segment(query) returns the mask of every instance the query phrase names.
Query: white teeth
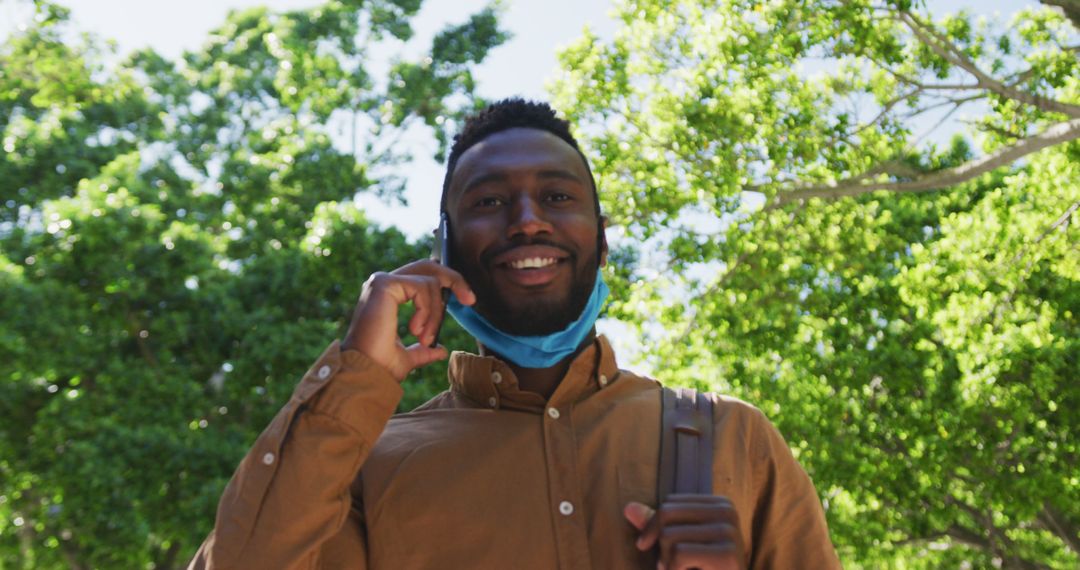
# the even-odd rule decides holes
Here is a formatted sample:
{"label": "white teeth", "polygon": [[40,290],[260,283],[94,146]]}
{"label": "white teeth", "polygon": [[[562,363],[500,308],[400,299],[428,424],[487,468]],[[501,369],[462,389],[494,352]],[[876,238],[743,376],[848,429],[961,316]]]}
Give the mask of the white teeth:
{"label": "white teeth", "polygon": [[540,258],[530,258],[514,261],[509,264],[514,269],[542,268],[554,264],[557,260],[554,258]]}

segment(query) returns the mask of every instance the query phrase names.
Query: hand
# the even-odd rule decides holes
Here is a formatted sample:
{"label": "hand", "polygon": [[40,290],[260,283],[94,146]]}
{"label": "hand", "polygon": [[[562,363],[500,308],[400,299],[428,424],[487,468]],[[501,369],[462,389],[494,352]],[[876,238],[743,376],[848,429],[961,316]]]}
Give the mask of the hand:
{"label": "hand", "polygon": [[[444,305],[441,292],[443,288],[449,288],[463,305],[475,304],[475,295],[459,273],[433,261],[423,260],[408,264],[390,273],[376,272],[365,282],[342,347],[359,351],[387,369],[400,382],[414,369],[447,357],[447,351],[442,345],[433,348],[429,346],[433,343],[444,314]],[[397,333],[399,306],[411,301],[416,310],[408,324],[408,330],[420,341],[406,348]]]}
{"label": "hand", "polygon": [[668,497],[657,511],[641,503],[631,502],[624,509],[624,515],[633,526],[641,532],[636,542],[637,549],[644,551],[658,545],[660,552],[658,568],[664,570],[700,569],[705,570],[733,570],[745,568],[741,533],[739,529],[738,516],[731,502],[726,497],[692,494],[675,494]]}

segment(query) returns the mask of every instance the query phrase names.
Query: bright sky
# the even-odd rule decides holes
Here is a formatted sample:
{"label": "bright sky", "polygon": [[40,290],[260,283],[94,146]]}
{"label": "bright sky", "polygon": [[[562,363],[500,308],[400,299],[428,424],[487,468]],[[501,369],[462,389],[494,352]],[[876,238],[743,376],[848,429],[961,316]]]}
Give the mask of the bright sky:
{"label": "bright sky", "polygon": [[[516,95],[545,99],[544,83],[554,72],[558,48],[579,37],[586,24],[602,37],[611,38],[617,25],[607,15],[612,0],[503,0],[503,26],[513,32],[513,38],[493,52],[477,73],[480,95],[493,99]],[[312,7],[322,3],[318,0],[184,0],[179,2],[162,0],[58,0],[62,4],[71,8],[75,25],[103,38],[114,39],[123,52],[148,46],[167,56],[174,57],[201,44],[209,31],[222,23],[230,9],[264,5],[279,10]],[[371,218],[385,225],[394,225],[413,238],[431,231],[435,224],[435,212],[443,175],[443,166],[430,159],[435,148],[432,141],[417,137],[412,142],[416,160],[409,170],[405,196],[410,206],[390,206],[373,197],[362,196],[361,201]],[[413,23],[417,35],[409,47],[418,51],[427,46],[432,35],[449,23],[460,23],[466,16],[488,5],[488,0],[429,0]],[[932,13],[941,14],[965,8],[980,14],[1011,14],[1033,1],[1013,0],[930,0]],[[28,16],[28,2],[0,0],[0,38]]]}
{"label": "bright sky", "polygon": [[[603,37],[611,37],[616,25],[606,16],[609,0],[504,0],[503,27],[512,31],[513,38],[493,52],[477,73],[480,95],[493,99],[518,95],[545,99],[544,82],[555,70],[557,49],[580,36],[584,26],[588,25]],[[223,23],[228,10],[263,5],[279,10],[313,7],[323,3],[318,0],[185,0],[180,2],[160,0],[57,0],[72,10],[72,18],[78,28],[115,41],[122,52],[149,46],[165,56],[178,57],[183,51],[197,48],[211,30]],[[409,169],[406,191],[407,207],[387,205],[375,197],[362,196],[360,200],[371,218],[385,225],[394,225],[413,238],[431,231],[436,224],[437,203],[443,177],[443,165],[433,162],[434,142],[418,138],[414,141],[416,161]],[[488,4],[488,0],[428,0],[417,19],[412,22],[417,35],[407,48],[419,51],[427,47],[433,34],[451,23],[459,23]],[[26,3],[0,0],[0,38],[27,16]]]}
{"label": "bright sky", "polygon": [[[513,38],[495,50],[477,72],[480,95],[492,99],[516,95],[545,99],[544,81],[554,73],[558,48],[579,37],[586,24],[603,38],[611,38],[617,25],[607,17],[612,0],[502,0],[503,10],[502,25],[513,33]],[[165,56],[175,57],[200,45],[209,31],[222,23],[230,9],[264,5],[279,10],[312,7],[322,3],[317,0],[57,0],[71,9],[76,27],[116,41],[122,52],[149,46]],[[390,206],[369,195],[360,198],[371,219],[385,226],[395,226],[413,238],[432,231],[436,223],[435,217],[444,168],[431,159],[435,143],[419,138],[411,142],[416,160],[409,169],[405,196],[410,206]],[[460,23],[466,16],[486,6],[489,0],[427,0],[419,17],[412,22],[417,36],[409,46],[419,51],[427,46],[432,35],[449,23]],[[1033,0],[929,0],[932,13],[939,15],[965,8],[977,14],[1010,16],[1021,8],[1035,4]],[[597,327],[612,340],[625,362],[634,362],[641,347],[624,325],[606,318]],[[28,16],[27,1],[0,0],[0,40]],[[648,374],[648,366],[641,361],[636,365]]]}

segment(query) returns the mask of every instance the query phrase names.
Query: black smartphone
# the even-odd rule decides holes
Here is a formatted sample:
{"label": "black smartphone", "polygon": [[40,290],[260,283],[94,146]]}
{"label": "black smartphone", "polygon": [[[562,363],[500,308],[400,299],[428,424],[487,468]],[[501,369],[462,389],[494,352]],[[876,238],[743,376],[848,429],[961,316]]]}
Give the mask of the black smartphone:
{"label": "black smartphone", "polygon": [[[440,215],[440,222],[438,227],[435,231],[435,239],[433,245],[432,258],[443,266],[450,267],[450,246],[451,242],[447,214],[443,211]],[[430,347],[435,348],[438,344],[441,331],[441,327],[446,315],[446,307],[450,294],[450,288],[443,288],[441,292],[443,304],[443,311],[436,334]]]}

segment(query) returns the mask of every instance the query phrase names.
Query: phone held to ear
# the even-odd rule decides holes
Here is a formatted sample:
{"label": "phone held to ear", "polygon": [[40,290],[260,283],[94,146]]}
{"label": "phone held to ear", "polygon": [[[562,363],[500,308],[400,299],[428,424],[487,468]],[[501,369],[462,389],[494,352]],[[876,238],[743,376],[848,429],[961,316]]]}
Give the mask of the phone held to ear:
{"label": "phone held to ear", "polygon": [[[432,254],[432,258],[443,266],[450,267],[450,261],[449,250],[451,241],[449,231],[449,226],[446,212],[440,213],[440,222],[438,227],[435,232],[435,237]],[[443,305],[443,312],[434,338],[430,347],[434,348],[438,345],[442,324],[445,319],[446,313],[446,307],[450,294],[450,288],[442,288],[441,293]]]}

